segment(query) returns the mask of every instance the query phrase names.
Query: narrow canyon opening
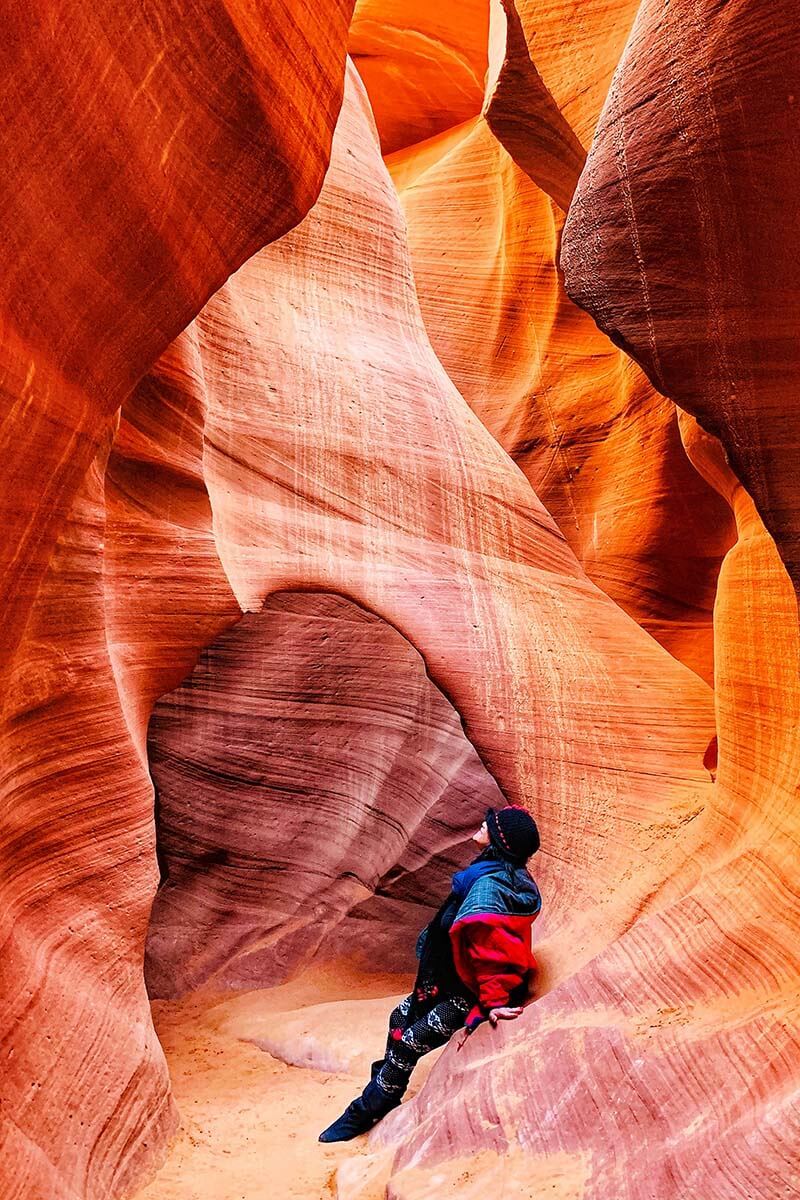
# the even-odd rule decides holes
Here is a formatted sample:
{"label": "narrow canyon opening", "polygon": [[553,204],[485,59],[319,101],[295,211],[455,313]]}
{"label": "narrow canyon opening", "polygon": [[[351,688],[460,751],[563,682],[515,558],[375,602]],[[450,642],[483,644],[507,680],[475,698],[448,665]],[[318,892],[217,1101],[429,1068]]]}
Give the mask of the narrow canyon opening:
{"label": "narrow canyon opening", "polygon": [[[156,1178],[137,1200],[191,1200],[200,1179],[207,1200],[263,1193],[264,1162],[270,1162],[270,1192],[290,1200],[333,1195],[337,1148],[317,1148],[317,1135],[368,1081],[371,1061],[383,1052],[389,1013],[414,980],[416,936],[449,889],[450,875],[474,856],[469,839],[490,806],[505,803],[502,794],[465,734],[458,713],[427,675],[422,657],[394,627],[338,593],[282,591],[216,638],[181,685],[158,701],[149,724],[148,755],[156,792],[157,845],[162,880],[152,908],[144,974],[181,1119],[181,1130]],[[422,1087],[439,1056],[435,1051],[417,1069],[408,1095]]]}
{"label": "narrow canyon opening", "polygon": [[209,645],[184,683],[158,701],[149,725],[148,753],[157,795],[157,839],[162,882],[153,906],[146,955],[146,982],[152,999],[175,999],[204,986],[218,991],[275,987],[314,962],[343,959],[366,971],[413,972],[415,935],[448,890],[450,874],[470,859],[469,838],[489,806],[505,803],[501,792],[465,735],[457,712],[428,677],[422,657],[394,627],[340,595],[317,592],[281,592],[270,596],[261,612],[248,614]]}

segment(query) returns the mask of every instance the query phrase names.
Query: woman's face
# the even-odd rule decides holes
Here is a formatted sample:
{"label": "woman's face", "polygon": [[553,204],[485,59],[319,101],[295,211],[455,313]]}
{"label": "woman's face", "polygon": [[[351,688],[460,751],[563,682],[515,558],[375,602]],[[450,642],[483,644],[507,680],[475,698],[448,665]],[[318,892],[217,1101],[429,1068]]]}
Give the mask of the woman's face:
{"label": "woman's face", "polygon": [[490,839],[486,821],[484,821],[481,826],[472,836],[472,840],[479,845],[484,847],[489,845]]}

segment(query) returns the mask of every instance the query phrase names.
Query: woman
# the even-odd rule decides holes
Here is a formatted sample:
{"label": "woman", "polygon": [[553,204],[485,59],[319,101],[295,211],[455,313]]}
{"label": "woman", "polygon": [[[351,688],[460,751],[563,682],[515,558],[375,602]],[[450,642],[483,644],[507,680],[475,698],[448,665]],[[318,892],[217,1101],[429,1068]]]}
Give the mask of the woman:
{"label": "woman", "polygon": [[536,963],[531,950],[531,927],[541,908],[541,894],[524,866],[541,845],[536,824],[525,809],[513,805],[490,810],[472,840],[484,848],[472,864],[452,877],[452,891],[427,927],[421,933],[416,946],[419,965],[414,991],[391,1012],[385,1057],[372,1064],[372,1080],[342,1115],[318,1137],[321,1142],[346,1141],[364,1132],[400,1103],[418,1058],[449,1040],[456,1030],[466,1025],[468,1035],[485,1019],[492,1024],[519,1016]]}

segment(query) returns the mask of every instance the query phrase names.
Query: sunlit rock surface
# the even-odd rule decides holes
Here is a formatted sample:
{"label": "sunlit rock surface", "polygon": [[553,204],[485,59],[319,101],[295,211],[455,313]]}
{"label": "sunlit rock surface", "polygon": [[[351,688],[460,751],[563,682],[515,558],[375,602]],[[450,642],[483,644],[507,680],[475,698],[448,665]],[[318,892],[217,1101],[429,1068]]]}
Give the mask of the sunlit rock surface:
{"label": "sunlit rock surface", "polygon": [[[584,1198],[707,1195],[772,1199],[796,1192],[800,1173],[796,1132],[796,1083],[800,1069],[796,878],[798,743],[798,678],[800,663],[795,596],[787,573],[750,500],[726,463],[720,445],[684,416],[681,427],[691,459],[733,507],[739,540],[723,562],[715,618],[720,771],[692,856],[701,873],[694,886],[668,893],[601,954],[528,1009],[517,1024],[473,1038],[462,1053],[441,1060],[419,1098],[384,1122],[369,1141],[378,1161],[388,1152],[398,1196],[425,1197],[446,1181],[463,1180],[470,1197],[498,1176],[497,1156],[511,1154],[511,1191],[546,1179],[557,1194]],[[345,1197],[369,1197],[367,1169],[355,1161],[341,1172]]]}
{"label": "sunlit rock surface", "polygon": [[[206,471],[221,559],[243,608],[256,609],[277,588],[316,587],[347,595],[397,628],[423,656],[429,674],[462,716],[468,736],[508,797],[535,803],[556,860],[569,841],[606,839],[616,819],[634,821],[657,805],[694,808],[708,778],[700,760],[713,730],[710,690],[666,654],[586,579],[559,532],[524,480],[460,397],[432,353],[415,299],[398,204],[380,157],[364,94],[352,74],[321,200],[300,228],[254,257],[215,297],[195,323],[207,386]],[[592,796],[595,816],[576,810],[571,830],[555,819],[556,794]],[[571,911],[564,870],[549,912]],[[656,730],[660,720],[675,733],[666,749]],[[663,775],[660,795],[654,797],[649,771]],[[235,361],[247,361],[248,371],[225,370]],[[598,929],[609,921],[589,914],[588,923]],[[349,306],[346,325],[337,316],[341,304]],[[620,673],[612,666],[628,659],[631,669]],[[574,887],[583,887],[576,864]]]}
{"label": "sunlit rock surface", "polygon": [[357,0],[350,32],[349,50],[370,93],[384,154],[418,142],[478,113],[481,107],[487,66],[489,9],[487,0],[447,0],[432,4],[424,0]]}
{"label": "sunlit rock surface", "polygon": [[[702,760],[714,730],[712,695],[704,682],[670,656],[590,582],[525,480],[460,397],[433,354],[417,306],[399,206],[381,157],[364,92],[352,72],[320,202],[297,230],[259,253],[219,291],[188,332],[200,358],[205,416],[205,471],[220,558],[242,606],[255,611],[278,589],[321,589],[350,597],[397,629],[423,656],[428,673],[463,717],[467,735],[508,796],[534,807],[548,844],[537,874],[549,903],[542,919],[542,986],[557,984],[610,945],[640,917],[697,880],[691,847],[702,837],[711,784]],[[153,738],[169,733],[169,770],[200,762],[200,784],[177,793],[171,779],[171,820],[191,836],[193,812],[210,746],[196,753],[188,694],[210,710],[227,668],[213,649],[192,686],[154,723]],[[259,982],[257,954],[231,963],[230,929],[254,920],[245,895],[234,896],[223,877],[230,927],[202,950],[220,980],[242,968],[249,986]],[[294,803],[310,821],[319,797],[302,743],[296,743],[284,769],[302,794],[280,802],[291,822]],[[363,838],[363,874],[371,881],[383,870],[381,838]],[[250,616],[220,643],[235,661],[253,630]],[[244,764],[257,792],[266,779],[252,739],[245,739]],[[256,866],[274,897],[276,884],[271,855],[281,836],[277,829]],[[276,945],[294,930],[281,901],[273,936]],[[234,668],[228,688],[241,683],[243,721],[254,690]],[[353,778],[350,791],[368,800],[373,784]],[[157,920],[169,917],[169,883],[156,908]],[[265,957],[263,982],[274,980],[275,961]],[[166,945],[165,931],[155,924],[153,946]],[[331,876],[337,865],[335,845],[326,848]],[[362,747],[350,751],[351,763],[362,762]],[[432,884],[447,886],[444,869]],[[247,849],[258,857],[255,833]]]}
{"label": "sunlit rock surface", "polygon": [[[796,25],[786,12],[755,21],[753,4],[511,3],[424,6],[358,3],[343,93],[348,5],[273,4],[263,14],[236,4],[61,13],[62,39],[36,3],[16,12],[3,51],[22,114],[2,131],[9,184],[1,219],[11,260],[0,289],[4,446],[3,944],[0,1180],[10,1200],[98,1200],[130,1194],[165,1159],[180,1100],[182,1127],[147,1200],[222,1200],[263,1190],[265,1160],[286,1200],[376,1200],[539,1192],[583,1200],[777,1200],[800,1187],[796,1145],[798,648],[794,569],[791,249],[797,202],[791,122]],[[520,1019],[446,1048],[403,1105],[362,1145],[318,1148],[314,1133],[355,1093],[382,1041],[381,1014],[408,983],[413,935],[470,851],[466,835],[497,791],[533,810],[542,830],[537,998]],[[149,767],[161,790],[155,822]]]}

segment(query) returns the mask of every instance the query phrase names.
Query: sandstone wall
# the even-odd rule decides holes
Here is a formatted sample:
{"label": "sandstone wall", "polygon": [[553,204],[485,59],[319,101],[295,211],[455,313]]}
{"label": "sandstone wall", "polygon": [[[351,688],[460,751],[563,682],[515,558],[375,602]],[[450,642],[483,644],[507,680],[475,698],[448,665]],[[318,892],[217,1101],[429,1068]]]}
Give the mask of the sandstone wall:
{"label": "sandstone wall", "polygon": [[[358,3],[345,67],[349,5],[215,3],[81,8],[17,8],[2,52],[20,111],[0,132],[7,168],[0,217],[9,265],[0,284],[0,401],[3,405],[2,872],[0,1019],[4,1041],[0,1175],[8,1200],[99,1200],[129,1192],[161,1158],[176,1119],[165,1062],[150,1019],[144,964],[153,994],[271,984],[361,938],[366,960],[385,967],[398,937],[409,938],[463,856],[472,822],[496,796],[529,806],[541,826],[538,1000],[516,1021],[443,1055],[422,1091],[372,1135],[386,1196],[520,1194],[533,1185],[585,1200],[702,1197],[774,1200],[796,1188],[797,964],[797,617],[793,458],[796,20],[775,5],[557,0],[454,5]],[[368,1200],[361,1163],[340,1171],[339,1196]],[[150,767],[160,790],[161,892]]]}

